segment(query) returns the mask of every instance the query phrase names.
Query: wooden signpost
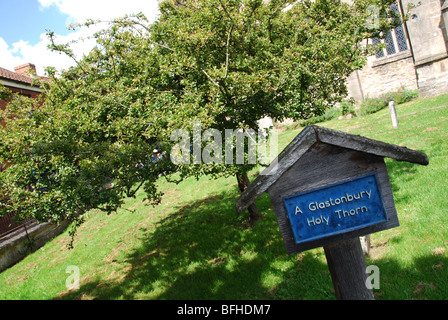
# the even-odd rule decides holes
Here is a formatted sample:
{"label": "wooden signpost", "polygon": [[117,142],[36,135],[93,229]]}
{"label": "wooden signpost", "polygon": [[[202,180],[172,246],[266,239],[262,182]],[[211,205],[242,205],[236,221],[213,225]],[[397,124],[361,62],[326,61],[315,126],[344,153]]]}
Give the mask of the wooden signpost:
{"label": "wooden signpost", "polygon": [[316,126],[309,126],[302,131],[279,155],[272,165],[256,178],[242,194],[236,205],[237,211],[242,212],[249,206],[264,192],[269,193],[288,255],[323,246],[336,294],[338,299],[373,299],[373,293],[366,285],[366,263],[358,237],[399,226],[399,223],[384,158],[388,157],[396,160],[428,165],[428,158],[424,153],[366,138]]}

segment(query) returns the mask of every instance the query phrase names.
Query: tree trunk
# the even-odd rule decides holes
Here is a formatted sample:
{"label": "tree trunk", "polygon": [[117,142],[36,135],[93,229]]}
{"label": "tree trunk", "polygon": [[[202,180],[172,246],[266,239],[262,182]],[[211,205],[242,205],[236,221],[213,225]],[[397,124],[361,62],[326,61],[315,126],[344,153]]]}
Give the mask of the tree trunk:
{"label": "tree trunk", "polygon": [[[255,203],[252,203],[248,208],[249,215],[248,218],[250,224],[253,225],[258,221],[262,219],[262,217],[258,210],[258,209]],[[240,172],[236,174],[236,175],[240,192],[242,192],[247,189],[250,183],[248,176],[246,172]]]}

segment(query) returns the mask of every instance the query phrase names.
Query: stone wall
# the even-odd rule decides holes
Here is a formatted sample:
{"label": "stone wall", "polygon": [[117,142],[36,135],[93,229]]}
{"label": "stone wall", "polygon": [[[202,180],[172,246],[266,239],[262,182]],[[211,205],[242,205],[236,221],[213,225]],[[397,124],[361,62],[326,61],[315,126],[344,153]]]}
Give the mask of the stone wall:
{"label": "stone wall", "polygon": [[[410,19],[404,25],[408,38],[409,50],[381,58],[369,57],[367,65],[361,70],[352,74],[348,79],[349,95],[360,102],[367,97],[375,97],[387,92],[394,91],[403,86],[408,89],[418,89],[420,98],[448,93],[448,36],[447,32],[448,20],[448,0],[421,0],[421,4],[409,12]],[[409,3],[418,3],[414,0],[401,0],[402,8],[406,11]]]}
{"label": "stone wall", "polygon": [[27,227],[27,233],[23,228],[0,239],[0,272],[13,265],[22,259],[30,253],[42,247],[45,243],[65,230],[68,226],[68,222],[64,222],[58,225],[48,223],[34,224]]}
{"label": "stone wall", "polygon": [[417,80],[413,60],[409,51],[408,51],[391,56],[379,59],[372,57],[369,58],[368,65],[358,72],[359,80],[360,80],[364,98],[371,97],[376,97],[389,92],[396,91],[402,87],[411,90],[417,89]]}
{"label": "stone wall", "polygon": [[[407,23],[414,56],[416,71],[418,75],[419,93],[421,97],[431,96],[448,93],[448,61],[447,46],[446,21],[444,21],[443,7],[447,5],[440,0],[423,0],[419,6],[411,11],[411,18]],[[405,6],[412,0],[403,0],[403,5]]]}
{"label": "stone wall", "polygon": [[[406,23],[416,65],[417,65],[422,61],[427,60],[442,54],[446,55],[447,51],[444,33],[445,29],[442,17],[441,0],[421,0],[421,4],[410,11],[410,19]],[[410,3],[415,3],[418,1],[412,0],[402,0],[404,8]]]}
{"label": "stone wall", "polygon": [[440,60],[435,61],[417,66],[417,70],[419,78],[419,97],[427,97],[439,95],[448,93],[448,57]]}

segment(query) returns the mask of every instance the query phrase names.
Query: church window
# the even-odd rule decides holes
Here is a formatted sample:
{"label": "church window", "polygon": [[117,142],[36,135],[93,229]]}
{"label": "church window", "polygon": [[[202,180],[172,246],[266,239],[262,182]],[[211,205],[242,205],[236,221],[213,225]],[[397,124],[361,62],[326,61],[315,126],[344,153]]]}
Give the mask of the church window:
{"label": "church window", "polygon": [[[376,58],[381,58],[405,51],[409,49],[407,40],[403,25],[404,24],[400,24],[392,30],[388,30],[383,33],[383,39],[377,38],[373,38],[372,41],[374,45],[378,45],[383,43],[387,45],[383,48],[379,48],[376,54]],[[400,12],[397,4],[391,4],[391,10],[395,13],[397,18],[401,17],[400,16]]]}

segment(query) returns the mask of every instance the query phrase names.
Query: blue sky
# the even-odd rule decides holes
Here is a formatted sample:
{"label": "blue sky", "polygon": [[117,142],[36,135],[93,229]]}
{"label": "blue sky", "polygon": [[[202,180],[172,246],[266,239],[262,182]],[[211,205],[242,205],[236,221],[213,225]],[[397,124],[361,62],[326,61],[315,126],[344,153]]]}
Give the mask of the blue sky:
{"label": "blue sky", "polygon": [[[66,43],[89,35],[94,32],[94,28],[71,31],[66,28],[69,24],[75,22],[83,22],[89,19],[95,19],[108,20],[128,14],[143,12],[152,22],[158,13],[158,0],[0,0],[0,67],[13,71],[15,66],[29,62],[35,64],[39,75],[44,75],[45,66],[53,66],[60,70],[66,69],[74,63],[71,59],[59,54],[50,52],[47,48],[48,42],[47,29],[54,32],[59,43]],[[91,41],[85,41],[72,46],[75,54],[79,57],[88,52],[95,44]]]}
{"label": "blue sky", "polygon": [[36,45],[40,40],[40,35],[48,29],[54,31],[58,34],[65,35],[69,33],[65,26],[69,21],[69,15],[61,12],[55,5],[44,7],[36,0],[0,0],[0,36],[9,44],[17,42],[21,40],[28,41],[30,45]]}

